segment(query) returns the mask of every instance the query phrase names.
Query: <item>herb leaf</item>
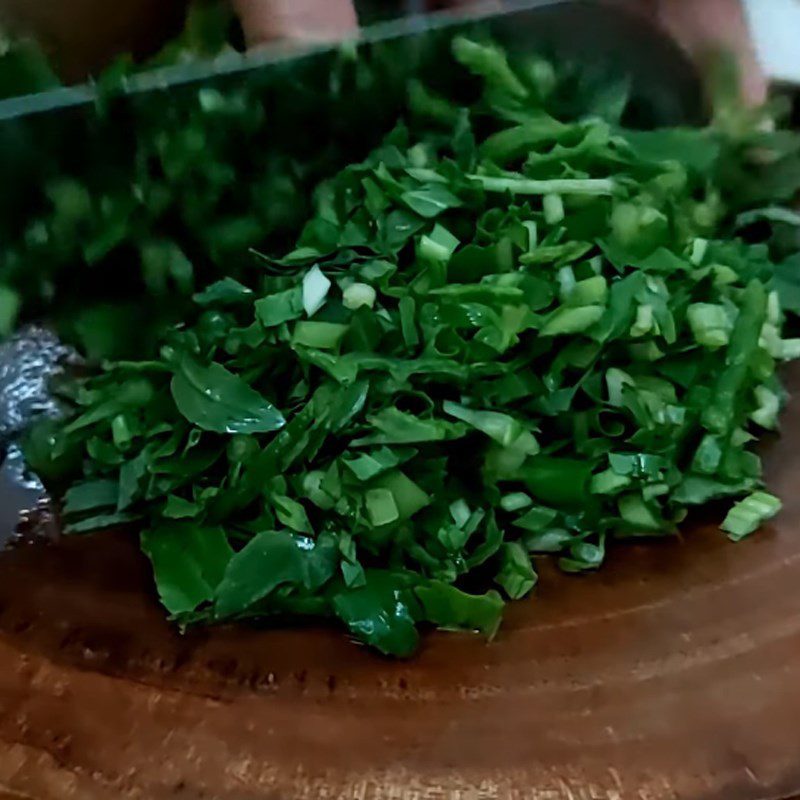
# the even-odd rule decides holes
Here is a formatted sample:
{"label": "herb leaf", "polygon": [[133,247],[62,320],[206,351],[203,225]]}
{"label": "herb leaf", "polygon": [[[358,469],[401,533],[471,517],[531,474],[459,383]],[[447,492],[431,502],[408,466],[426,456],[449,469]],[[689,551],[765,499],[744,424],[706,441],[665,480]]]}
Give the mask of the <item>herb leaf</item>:
{"label": "herb leaf", "polygon": [[193,611],[206,602],[211,600],[232,555],[232,551],[223,530],[219,528],[199,528],[187,523],[179,525],[172,523],[169,527],[148,529],[141,534],[142,549],[152,562],[159,595],[166,609],[172,614],[180,614]]}
{"label": "herb leaf", "polygon": [[227,434],[268,432],[278,430],[285,425],[285,419],[276,408],[238,377],[219,364],[213,363],[206,367],[190,356],[182,356],[171,383],[171,393],[179,412],[190,422],[204,430]]}

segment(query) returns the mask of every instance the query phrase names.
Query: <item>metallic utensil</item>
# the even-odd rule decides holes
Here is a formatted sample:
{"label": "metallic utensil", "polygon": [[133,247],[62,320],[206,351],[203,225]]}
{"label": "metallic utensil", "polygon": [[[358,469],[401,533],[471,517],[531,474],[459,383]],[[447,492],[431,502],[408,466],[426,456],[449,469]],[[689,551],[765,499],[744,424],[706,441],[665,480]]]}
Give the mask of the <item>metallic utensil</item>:
{"label": "metallic utensil", "polygon": [[[641,96],[652,109],[655,122],[679,122],[699,120],[704,115],[701,82],[691,63],[677,45],[650,20],[618,6],[589,0],[509,0],[501,5],[494,0],[470,5],[468,10],[444,11],[427,14],[413,13],[403,18],[370,26],[347,42],[318,44],[286,43],[268,45],[246,53],[227,53],[214,59],[166,67],[134,75],[125,82],[124,91],[132,95],[243,80],[253,73],[331,57],[343,47],[361,50],[447,32],[479,28],[510,45],[531,49],[546,48],[558,56],[595,64],[609,64],[632,77],[635,96]],[[0,121],[93,104],[101,94],[96,83],[86,83],[0,101]]]}

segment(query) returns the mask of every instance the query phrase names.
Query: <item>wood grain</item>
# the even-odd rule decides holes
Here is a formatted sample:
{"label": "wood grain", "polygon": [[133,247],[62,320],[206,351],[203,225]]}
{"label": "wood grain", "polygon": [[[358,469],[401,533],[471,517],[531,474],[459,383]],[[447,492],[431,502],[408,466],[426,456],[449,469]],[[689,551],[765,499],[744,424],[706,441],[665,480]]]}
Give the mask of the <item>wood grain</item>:
{"label": "wood grain", "polygon": [[[471,635],[431,634],[418,658],[408,662],[386,661],[350,643],[335,630],[218,630],[181,637],[167,625],[155,601],[147,571],[133,544],[124,535],[72,539],[56,547],[26,547],[0,557],[0,792],[36,800],[189,799],[262,800],[777,800],[800,791],[800,536],[800,447],[800,402],[793,402],[785,415],[785,435],[768,453],[769,486],[784,498],[785,510],[767,530],[740,545],[729,544],[710,521],[688,525],[680,540],[619,547],[599,574],[581,578],[561,576],[545,564],[539,590],[531,600],[513,605],[498,640],[488,645]],[[792,386],[800,389],[800,368],[790,374]]]}

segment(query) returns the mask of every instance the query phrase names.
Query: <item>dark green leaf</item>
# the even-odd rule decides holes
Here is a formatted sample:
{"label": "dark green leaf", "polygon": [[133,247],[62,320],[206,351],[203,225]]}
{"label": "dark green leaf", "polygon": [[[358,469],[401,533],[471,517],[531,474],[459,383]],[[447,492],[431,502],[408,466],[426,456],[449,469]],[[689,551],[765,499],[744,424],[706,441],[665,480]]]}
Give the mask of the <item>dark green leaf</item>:
{"label": "dark green leaf", "polygon": [[534,587],[539,579],[533,567],[531,559],[526,550],[519,542],[508,542],[502,546],[501,566],[496,578],[497,582],[511,599],[519,599],[528,594]]}
{"label": "dark green leaf", "polygon": [[414,212],[424,218],[433,218],[450,209],[461,205],[461,201],[445,187],[438,183],[434,183],[417,189],[404,192],[401,197],[404,203]]}
{"label": "dark green leaf", "polygon": [[100,508],[109,508],[117,505],[118,491],[118,483],[110,480],[94,480],[72,486],[66,493],[64,498],[63,513],[68,516]]}
{"label": "dark green leaf", "polygon": [[407,592],[402,583],[390,573],[379,571],[366,571],[366,583],[363,587],[344,591],[333,597],[333,607],[337,616],[356,638],[387,655],[407,657],[413,654],[418,645],[419,637],[407,598]]}
{"label": "dark green leaf", "polygon": [[204,430],[227,434],[269,432],[278,430],[285,425],[285,419],[275,407],[238,377],[217,363],[205,366],[188,356],[183,356],[171,383],[172,396],[179,411],[188,421]]}
{"label": "dark green leaf", "polygon": [[494,637],[500,625],[504,604],[498,592],[490,591],[483,595],[473,595],[467,594],[452,586],[439,581],[431,580],[414,588],[414,593],[422,608],[422,618],[426,621],[431,622],[441,628],[453,630],[464,629],[478,631],[490,639]]}
{"label": "dark green leaf", "polygon": [[[326,555],[322,558],[311,540],[299,539],[284,531],[267,531],[259,534],[240,551],[232,557],[217,588],[215,598],[215,615],[220,619],[240,614],[281,586],[303,587],[309,589],[316,589],[332,575],[330,557],[336,554],[330,550],[330,543],[322,545]],[[327,571],[322,566],[327,562],[330,567]]]}
{"label": "dark green leaf", "polygon": [[285,322],[299,318],[303,312],[302,291],[299,286],[282,292],[270,295],[255,302],[256,316],[264,327],[269,328],[277,326]]}
{"label": "dark green leaf", "polygon": [[200,306],[220,305],[230,305],[247,302],[254,296],[252,290],[230,277],[227,277],[210,285],[200,293],[194,295],[193,299]]}
{"label": "dark green leaf", "polygon": [[161,601],[171,614],[180,614],[195,610],[201,605],[211,600],[233,554],[224,531],[220,528],[203,528],[188,524],[173,523],[173,525],[149,529],[141,533],[142,548],[152,562],[157,587]]}

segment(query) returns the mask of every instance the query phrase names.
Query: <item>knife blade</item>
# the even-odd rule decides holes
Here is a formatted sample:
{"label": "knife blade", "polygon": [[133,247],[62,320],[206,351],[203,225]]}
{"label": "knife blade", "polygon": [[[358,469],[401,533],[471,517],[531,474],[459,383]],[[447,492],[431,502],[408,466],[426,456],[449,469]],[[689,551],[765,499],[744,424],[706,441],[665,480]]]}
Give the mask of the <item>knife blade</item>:
{"label": "knife blade", "polygon": [[[280,42],[242,53],[232,52],[213,58],[141,72],[126,79],[121,87],[123,94],[134,95],[168,91],[195,90],[199,87],[229,85],[248,81],[254,75],[315,61],[323,62],[344,49],[356,53],[428,40],[433,37],[477,30],[493,37],[509,47],[550,50],[556,58],[567,58],[595,65],[612,65],[618,72],[631,75],[634,97],[641,97],[655,123],[696,122],[705,115],[701,80],[687,57],[670,38],[642,16],[616,5],[586,0],[513,0],[501,4],[493,0],[463,8],[409,16],[369,26],[347,41],[324,43]],[[94,104],[102,97],[103,90],[97,83],[89,82],[0,101],[0,122]],[[409,73],[413,71],[413,62],[409,62]]]}

